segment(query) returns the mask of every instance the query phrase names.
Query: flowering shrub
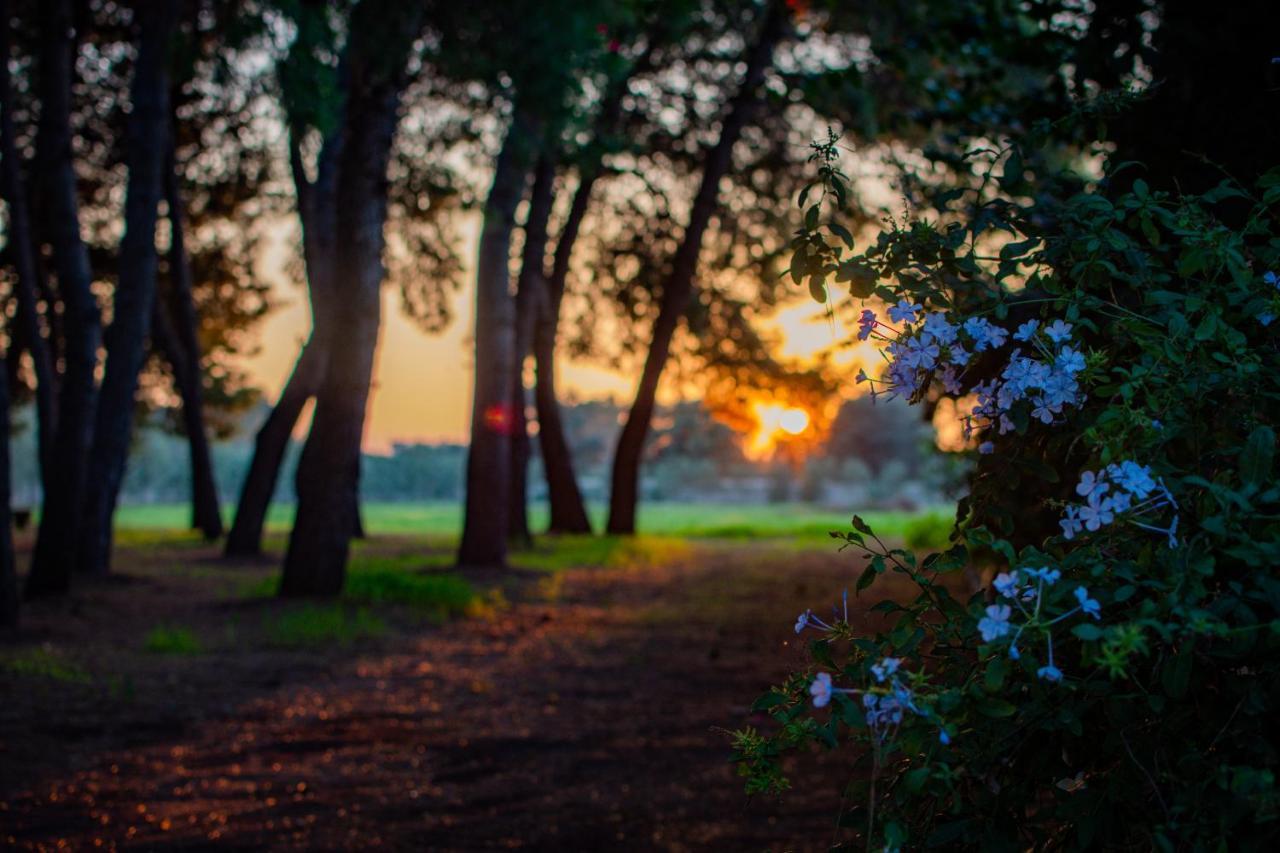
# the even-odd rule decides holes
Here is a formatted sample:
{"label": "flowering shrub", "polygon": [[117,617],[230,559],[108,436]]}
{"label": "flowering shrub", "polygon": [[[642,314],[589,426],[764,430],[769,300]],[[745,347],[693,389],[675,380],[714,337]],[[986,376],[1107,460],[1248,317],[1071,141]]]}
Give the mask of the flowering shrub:
{"label": "flowering shrub", "polygon": [[[1015,147],[978,154],[976,187],[948,193],[940,220],[893,223],[859,254],[847,229],[821,220],[847,193],[832,139],[814,146],[823,189],[796,238],[791,274],[823,299],[830,279],[890,307],[862,311],[856,336],[883,342],[884,370],[857,376],[876,395],[901,395],[926,406],[951,397],[978,452],[948,550],[923,558],[886,544],[858,517],[839,539],[867,561],[855,586],[860,593],[889,571],[912,580],[915,598],[876,602],[869,623],[854,625],[846,609],[827,620],[803,614],[795,630],[809,637],[812,666],[760,698],[755,709],[774,718],[767,734],[748,727],[735,734],[735,753],[752,794],[789,788],[780,757],[800,745],[854,743],[851,759],[859,768],[841,824],[857,828],[876,849],[937,846],[983,849],[1265,849],[1278,831],[1275,716],[1280,708],[1280,487],[1274,475],[1275,424],[1280,408],[1280,346],[1272,324],[1280,309],[1280,168],[1249,190],[1228,182],[1203,195],[1177,197],[1115,175],[1067,195],[1026,200],[1023,154]],[[978,561],[999,566],[991,587],[968,596],[960,571]]]}

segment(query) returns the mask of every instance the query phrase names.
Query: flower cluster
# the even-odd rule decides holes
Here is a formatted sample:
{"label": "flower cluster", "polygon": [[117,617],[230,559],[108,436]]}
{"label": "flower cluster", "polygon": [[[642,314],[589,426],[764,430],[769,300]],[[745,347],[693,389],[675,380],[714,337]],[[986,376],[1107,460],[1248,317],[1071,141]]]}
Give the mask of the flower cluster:
{"label": "flower cluster", "polygon": [[[876,338],[886,342],[886,379],[874,380],[861,370],[856,381],[870,383],[873,400],[880,396],[913,398],[933,381],[938,381],[946,394],[957,396],[965,391],[962,380],[974,354],[1003,349],[1011,338],[1022,345],[1013,347],[998,377],[974,385],[978,404],[965,421],[965,437],[995,426],[1001,435],[1016,428],[1012,415],[1016,406],[1024,406],[1031,417],[1046,424],[1054,423],[1066,407],[1079,407],[1084,398],[1077,378],[1087,365],[1083,354],[1071,344],[1072,325],[1059,319],[1042,328],[1040,320],[1027,320],[1010,336],[1008,330],[980,316],[970,317],[961,324],[951,323],[943,312],[925,313],[921,306],[904,299],[888,309],[889,321],[903,325],[901,329],[878,320],[874,311],[864,309],[859,320],[858,340]],[[981,452],[991,452],[992,446],[984,441]]]}
{"label": "flower cluster", "polygon": [[834,687],[830,673],[818,672],[809,688],[814,707],[825,707],[836,694],[861,695],[864,714],[868,727],[877,743],[882,743],[891,738],[907,712],[939,724],[939,741],[945,745],[950,743],[950,736],[931,710],[918,701],[916,694],[902,679],[901,658],[886,657],[869,667],[875,684],[864,690]]}
{"label": "flower cluster", "polygon": [[[993,585],[997,593],[1003,598],[1012,601],[1013,605],[1000,603],[987,606],[984,617],[978,622],[978,631],[984,643],[991,643],[1012,634],[1008,653],[1010,658],[1017,660],[1021,657],[1019,642],[1027,631],[1043,635],[1047,649],[1047,664],[1037,669],[1037,676],[1047,681],[1060,682],[1064,673],[1054,664],[1053,626],[1079,613],[1097,619],[1101,618],[1101,605],[1091,597],[1086,587],[1078,586],[1074,589],[1075,606],[1050,619],[1042,613],[1048,593],[1061,578],[1061,571],[1045,567],[1017,569],[997,576]],[[1015,628],[1011,621],[1015,607],[1025,620]]]}
{"label": "flower cluster", "polygon": [[[1161,479],[1153,478],[1149,467],[1127,460],[1109,465],[1097,472],[1084,471],[1076,488],[1077,494],[1086,499],[1083,504],[1069,504],[1060,523],[1064,538],[1070,540],[1082,531],[1094,532],[1121,519],[1126,519],[1136,526],[1165,535],[1170,548],[1178,547],[1177,532],[1179,520],[1176,501]],[[1166,508],[1173,508],[1172,520],[1164,527],[1137,520],[1163,512]]]}

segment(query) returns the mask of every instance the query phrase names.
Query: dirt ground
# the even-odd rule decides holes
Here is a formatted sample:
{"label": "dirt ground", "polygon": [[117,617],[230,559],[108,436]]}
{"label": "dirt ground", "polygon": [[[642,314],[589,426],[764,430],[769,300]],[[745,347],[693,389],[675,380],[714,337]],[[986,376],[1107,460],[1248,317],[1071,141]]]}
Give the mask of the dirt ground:
{"label": "dirt ground", "polygon": [[[749,716],[748,704],[801,658],[791,625],[800,609],[826,607],[857,574],[853,556],[778,544],[703,542],[682,548],[658,565],[472,579],[503,590],[504,603],[485,614],[443,623],[391,615],[392,631],[378,637],[301,650],[263,648],[254,632],[263,613],[278,605],[240,592],[272,570],[269,562],[226,567],[205,545],[127,547],[118,559],[119,579],[80,588],[70,601],[28,607],[20,648],[54,649],[85,666],[57,677],[0,672],[0,841],[17,848],[308,849],[786,850],[827,848],[835,840],[836,793],[829,784],[851,760],[847,754],[804,756],[795,768],[797,792],[781,800],[747,800],[731,764],[724,730],[768,720]],[[146,629],[164,619],[223,638],[210,649],[183,657],[139,651]]]}

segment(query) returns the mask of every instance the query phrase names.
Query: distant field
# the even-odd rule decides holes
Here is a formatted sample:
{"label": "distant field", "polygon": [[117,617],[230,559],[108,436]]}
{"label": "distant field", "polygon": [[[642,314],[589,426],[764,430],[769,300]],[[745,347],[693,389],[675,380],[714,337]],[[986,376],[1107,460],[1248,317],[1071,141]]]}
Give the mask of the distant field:
{"label": "distant field", "polygon": [[[828,531],[848,529],[851,512],[839,512],[804,504],[732,505],[663,502],[640,507],[638,525],[642,533],[665,536],[707,538],[796,537],[826,538]],[[456,503],[371,503],[363,505],[364,521],[368,533],[455,536],[462,530],[461,507]],[[184,504],[122,506],[117,513],[117,528],[146,530],[186,528],[190,509]],[[899,538],[918,525],[945,526],[954,512],[947,506],[919,512],[889,511],[866,511],[860,513],[880,534]],[[269,530],[287,531],[293,516],[293,506],[276,506],[268,518]],[[535,532],[545,526],[546,513],[538,507],[531,515]],[[604,508],[595,507],[592,514],[597,530],[603,529]]]}

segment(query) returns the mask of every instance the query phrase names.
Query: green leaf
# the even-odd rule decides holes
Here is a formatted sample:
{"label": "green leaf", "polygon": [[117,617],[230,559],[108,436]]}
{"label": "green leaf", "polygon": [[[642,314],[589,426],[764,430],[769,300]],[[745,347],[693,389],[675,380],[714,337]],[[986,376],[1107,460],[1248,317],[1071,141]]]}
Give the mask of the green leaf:
{"label": "green leaf", "polygon": [[1013,716],[1017,711],[1016,706],[1005,700],[989,696],[984,696],[975,701],[976,710],[985,716],[996,718],[1003,718]]}
{"label": "green leaf", "polygon": [[875,579],[877,574],[873,566],[868,565],[861,574],[856,584],[856,590],[859,592],[871,586]]}
{"label": "green leaf", "polygon": [[1241,478],[1245,483],[1256,486],[1261,486],[1270,480],[1274,459],[1276,440],[1275,432],[1271,427],[1264,425],[1255,428],[1246,441],[1240,455],[1239,466]]}
{"label": "green leaf", "polygon": [[1089,623],[1083,623],[1075,626],[1071,632],[1078,638],[1085,641],[1091,641],[1099,639],[1103,636],[1103,631],[1096,625]]}

